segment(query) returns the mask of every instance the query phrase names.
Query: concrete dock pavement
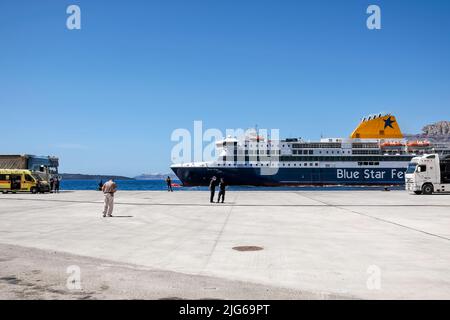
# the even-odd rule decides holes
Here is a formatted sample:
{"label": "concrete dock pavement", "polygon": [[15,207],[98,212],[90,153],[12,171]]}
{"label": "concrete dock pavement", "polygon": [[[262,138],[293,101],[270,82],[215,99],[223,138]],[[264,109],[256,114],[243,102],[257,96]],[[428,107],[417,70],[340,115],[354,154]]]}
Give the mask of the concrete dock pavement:
{"label": "concrete dock pavement", "polygon": [[[0,297],[7,297],[20,281],[30,283],[38,280],[38,274],[26,279],[27,269],[34,270],[40,266],[41,273],[50,272],[49,261],[54,258],[59,273],[52,278],[62,293],[65,289],[65,262],[77,265],[78,260],[82,273],[81,280],[95,285],[95,275],[102,271],[94,266],[107,264],[122,267],[129,271],[116,269],[103,272],[105,281],[98,285],[110,288],[106,292],[81,295],[90,298],[120,297],[127,298],[141,297],[154,299],[175,296],[183,298],[268,298],[316,299],[329,298],[384,299],[450,299],[450,195],[416,196],[403,191],[293,191],[251,191],[227,192],[225,204],[209,204],[209,192],[193,191],[169,193],[165,191],[121,191],[116,194],[114,218],[102,218],[103,195],[95,191],[69,191],[58,194],[14,194],[0,195],[0,250],[10,258],[0,262]],[[146,273],[139,276],[155,280],[154,275],[160,272],[159,281],[150,281],[144,286],[134,275],[134,269]],[[120,285],[107,277],[106,273],[131,275]],[[258,251],[239,251],[232,249],[239,246],[257,246],[263,249]],[[214,287],[214,283],[222,289],[205,292],[200,291],[206,287]],[[191,290],[198,281],[208,285]],[[178,284],[178,290],[169,290]]]}

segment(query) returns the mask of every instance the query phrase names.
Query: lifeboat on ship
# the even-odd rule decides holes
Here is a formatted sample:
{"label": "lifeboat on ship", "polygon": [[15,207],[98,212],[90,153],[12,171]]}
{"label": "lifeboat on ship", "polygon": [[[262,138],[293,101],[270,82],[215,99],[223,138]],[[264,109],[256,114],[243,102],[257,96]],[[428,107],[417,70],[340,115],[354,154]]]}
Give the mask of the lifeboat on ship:
{"label": "lifeboat on ship", "polygon": [[381,143],[381,147],[402,147],[406,145],[403,142],[399,141],[386,141]]}
{"label": "lifeboat on ship", "polygon": [[251,141],[254,142],[263,142],[267,139],[263,136],[258,134],[258,133],[257,129],[251,129],[246,132],[245,140]]}
{"label": "lifeboat on ship", "polygon": [[411,141],[407,143],[407,146],[410,147],[426,147],[430,146],[431,143],[430,142],[426,140],[422,141],[416,140],[418,141]]}
{"label": "lifeboat on ship", "polygon": [[253,141],[262,142],[266,139],[262,136],[252,136],[248,138],[249,141]]}

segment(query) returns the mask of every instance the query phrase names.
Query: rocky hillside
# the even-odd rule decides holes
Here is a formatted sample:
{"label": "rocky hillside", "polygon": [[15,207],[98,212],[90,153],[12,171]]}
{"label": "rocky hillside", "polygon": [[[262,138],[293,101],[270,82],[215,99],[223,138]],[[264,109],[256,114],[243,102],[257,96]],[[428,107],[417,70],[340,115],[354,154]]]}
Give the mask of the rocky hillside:
{"label": "rocky hillside", "polygon": [[413,134],[406,134],[405,136],[408,140],[427,139],[434,142],[441,142],[450,143],[450,121],[441,121],[436,123],[427,125],[423,127],[421,134],[411,135]]}
{"label": "rocky hillside", "polygon": [[423,133],[430,136],[449,136],[450,134],[450,121],[441,121],[434,124],[428,125],[423,128]]}

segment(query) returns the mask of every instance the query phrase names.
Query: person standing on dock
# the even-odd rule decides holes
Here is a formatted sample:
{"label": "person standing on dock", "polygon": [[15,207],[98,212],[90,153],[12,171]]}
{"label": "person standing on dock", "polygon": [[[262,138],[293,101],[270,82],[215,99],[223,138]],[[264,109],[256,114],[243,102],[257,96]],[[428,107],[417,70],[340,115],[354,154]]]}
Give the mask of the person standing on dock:
{"label": "person standing on dock", "polygon": [[167,176],[166,180],[168,191],[169,192],[173,192],[172,186],[172,182],[170,176]]}
{"label": "person standing on dock", "polygon": [[[223,178],[220,179],[219,187],[219,191],[217,203],[219,203],[220,201],[221,200],[221,203],[224,203],[225,193],[226,186],[225,182]],[[222,201],[221,199],[222,198]]]}
{"label": "person standing on dock", "polygon": [[209,186],[210,194],[210,203],[213,203],[214,201],[215,190],[216,186],[216,181],[217,179],[214,175],[211,179]]}
{"label": "person standing on dock", "polygon": [[56,194],[57,193],[59,193],[60,185],[60,177],[56,177],[54,181],[54,186]]}
{"label": "person standing on dock", "polygon": [[117,186],[113,179],[111,179],[102,186],[102,190],[105,196],[104,203],[103,217],[107,217],[105,216],[108,215],[108,217],[112,217],[112,215],[114,204],[114,194],[117,190]]}
{"label": "person standing on dock", "polygon": [[54,193],[55,183],[55,178],[53,177],[52,176],[49,182],[50,184],[50,192]]}

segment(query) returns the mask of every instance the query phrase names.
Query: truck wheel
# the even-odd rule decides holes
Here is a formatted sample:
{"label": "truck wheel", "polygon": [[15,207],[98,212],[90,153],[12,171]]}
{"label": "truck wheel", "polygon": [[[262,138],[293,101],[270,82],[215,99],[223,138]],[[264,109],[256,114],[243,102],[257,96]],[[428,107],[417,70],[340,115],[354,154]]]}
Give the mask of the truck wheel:
{"label": "truck wheel", "polygon": [[433,193],[434,189],[432,185],[430,184],[426,184],[422,187],[422,191],[424,195],[431,195]]}
{"label": "truck wheel", "polygon": [[417,195],[421,195],[422,193],[422,191],[415,191],[413,192]]}
{"label": "truck wheel", "polygon": [[30,190],[32,194],[36,194],[37,192],[37,188],[35,187],[31,187]]}

